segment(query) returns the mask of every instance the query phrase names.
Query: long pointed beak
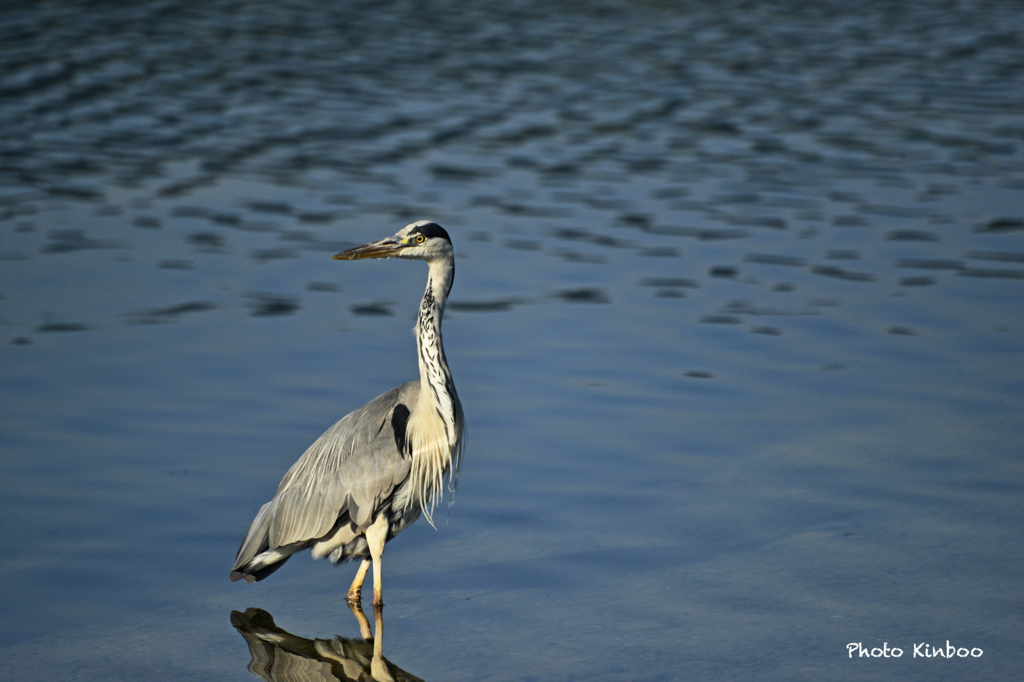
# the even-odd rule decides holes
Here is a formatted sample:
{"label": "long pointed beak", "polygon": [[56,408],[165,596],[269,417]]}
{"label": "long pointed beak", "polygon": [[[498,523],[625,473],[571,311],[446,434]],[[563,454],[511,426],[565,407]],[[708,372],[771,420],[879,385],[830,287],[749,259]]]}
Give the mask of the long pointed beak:
{"label": "long pointed beak", "polygon": [[347,250],[332,256],[333,259],[342,260],[353,260],[371,258],[387,258],[396,257],[407,247],[392,237],[389,237],[384,239]]}

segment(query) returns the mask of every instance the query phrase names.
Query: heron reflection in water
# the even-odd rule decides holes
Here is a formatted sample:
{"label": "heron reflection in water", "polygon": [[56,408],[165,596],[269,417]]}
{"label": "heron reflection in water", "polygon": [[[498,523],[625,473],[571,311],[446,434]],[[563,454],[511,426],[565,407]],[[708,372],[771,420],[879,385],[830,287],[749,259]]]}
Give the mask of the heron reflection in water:
{"label": "heron reflection in water", "polygon": [[432,509],[443,494],[445,475],[452,494],[457,486],[465,426],[462,410],[442,346],[441,320],[454,277],[454,252],[448,232],[432,221],[418,221],[407,226],[393,236],[339,253],[334,259],[399,258],[427,261],[427,282],[415,326],[420,378],[391,390],[344,417],[317,439],[286,473],[273,499],[259,510],[238,551],[230,580],[260,581],[281,567],[292,554],[309,548],[314,558],[328,557],[334,563],[362,558],[347,596],[348,602],[359,602],[362,586],[372,560],[374,584],[373,605],[382,606],[381,559],[385,544],[423,514],[433,526]]}
{"label": "heron reflection in water", "polygon": [[232,624],[247,642],[252,659],[247,669],[253,674],[269,682],[343,682],[372,679],[378,682],[424,682],[420,679],[399,668],[383,657],[382,608],[375,608],[375,636],[371,635],[368,622],[359,604],[349,603],[350,608],[359,620],[362,640],[342,638],[312,640],[294,635],[277,626],[269,613],[259,608],[249,608],[243,613],[234,610],[230,616]]}

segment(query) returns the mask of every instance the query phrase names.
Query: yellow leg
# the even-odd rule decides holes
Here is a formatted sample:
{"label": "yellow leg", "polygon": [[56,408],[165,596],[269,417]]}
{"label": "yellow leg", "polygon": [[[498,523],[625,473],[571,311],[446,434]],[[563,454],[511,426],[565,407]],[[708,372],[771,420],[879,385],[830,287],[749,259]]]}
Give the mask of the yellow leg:
{"label": "yellow leg", "polygon": [[374,589],[373,606],[383,606],[381,572],[382,574],[381,558],[386,540],[389,524],[386,514],[381,514],[366,531],[365,534],[373,565]]}
{"label": "yellow leg", "polygon": [[370,559],[363,559],[347,594],[347,601],[351,603],[359,603],[361,599],[361,590],[367,572],[370,566]]}

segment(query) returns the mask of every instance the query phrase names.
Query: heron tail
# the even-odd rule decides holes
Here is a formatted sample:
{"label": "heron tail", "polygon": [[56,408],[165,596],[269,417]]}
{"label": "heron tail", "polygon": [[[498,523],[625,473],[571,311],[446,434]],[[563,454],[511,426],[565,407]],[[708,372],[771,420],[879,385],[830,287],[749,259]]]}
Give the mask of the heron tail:
{"label": "heron tail", "polygon": [[302,549],[301,543],[272,549],[269,545],[269,534],[272,517],[271,510],[273,502],[267,502],[260,510],[250,527],[238,551],[234,565],[229,577],[232,582],[242,579],[249,583],[261,581],[278,569],[296,552]]}

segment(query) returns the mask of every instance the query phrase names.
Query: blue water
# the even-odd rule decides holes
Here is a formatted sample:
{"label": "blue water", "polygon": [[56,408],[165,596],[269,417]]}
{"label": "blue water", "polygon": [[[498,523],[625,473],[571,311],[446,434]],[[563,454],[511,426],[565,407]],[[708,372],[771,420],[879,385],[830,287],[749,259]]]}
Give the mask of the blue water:
{"label": "blue water", "polygon": [[[387,546],[383,650],[394,672],[428,680],[734,680],[1017,679],[1021,665],[1024,462],[1024,20],[1015,3],[823,3],[515,3],[244,3],[46,3],[0,12],[0,561],[0,676],[4,679],[250,679],[261,655],[336,672],[341,651],[368,656],[359,623],[343,602],[353,570],[299,557],[257,586],[226,580],[244,530],[290,464],[330,423],[416,373],[412,324],[426,274],[418,262],[331,262],[329,255],[428,217],[446,226],[456,244],[456,279],[444,326],[446,349],[470,429],[456,504],[436,531],[421,521]],[[268,654],[232,626],[232,611],[265,610],[295,649]],[[903,649],[901,658],[850,658],[848,644]],[[966,658],[915,658],[915,645],[948,643]]]}

